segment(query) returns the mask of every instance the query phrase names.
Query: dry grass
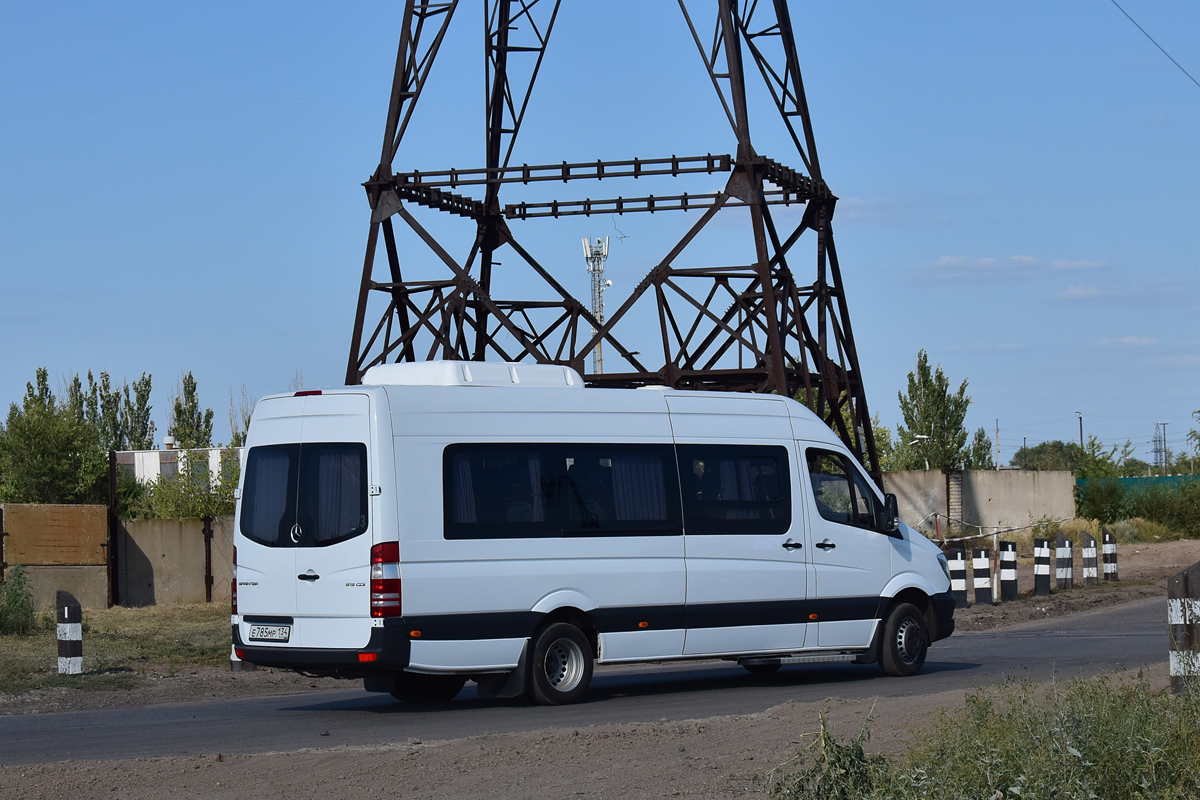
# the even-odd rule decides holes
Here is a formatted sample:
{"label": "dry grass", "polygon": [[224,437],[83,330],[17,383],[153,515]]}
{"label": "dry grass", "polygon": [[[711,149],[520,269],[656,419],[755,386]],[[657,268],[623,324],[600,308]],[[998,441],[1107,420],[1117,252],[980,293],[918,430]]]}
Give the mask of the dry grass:
{"label": "dry grass", "polygon": [[35,631],[28,635],[0,635],[0,693],[14,693],[30,689],[66,685],[84,689],[129,688],[140,669],[153,665],[222,664],[228,660],[230,643],[229,613],[227,604],[216,603],[91,610],[84,610],[83,659],[84,674],[80,676],[58,676],[57,671],[57,648],[55,622],[52,611],[40,615]]}

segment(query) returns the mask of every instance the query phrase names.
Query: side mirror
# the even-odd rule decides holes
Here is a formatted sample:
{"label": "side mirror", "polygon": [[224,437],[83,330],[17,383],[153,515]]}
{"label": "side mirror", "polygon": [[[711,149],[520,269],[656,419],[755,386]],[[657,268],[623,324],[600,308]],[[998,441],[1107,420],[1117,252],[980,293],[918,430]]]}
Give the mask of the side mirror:
{"label": "side mirror", "polygon": [[882,533],[892,536],[899,536],[900,522],[898,510],[898,502],[896,497],[892,492],[885,495],[881,524],[880,528]]}

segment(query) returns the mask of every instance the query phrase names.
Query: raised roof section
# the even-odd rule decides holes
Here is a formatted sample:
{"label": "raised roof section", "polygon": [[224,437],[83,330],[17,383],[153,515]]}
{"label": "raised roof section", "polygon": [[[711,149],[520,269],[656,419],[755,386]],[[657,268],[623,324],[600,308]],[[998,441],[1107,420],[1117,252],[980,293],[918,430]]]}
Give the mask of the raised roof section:
{"label": "raised roof section", "polygon": [[566,366],[512,363],[447,361],[386,364],[372,367],[365,372],[362,381],[363,385],[462,386],[549,388],[584,388],[583,378],[575,371]]}

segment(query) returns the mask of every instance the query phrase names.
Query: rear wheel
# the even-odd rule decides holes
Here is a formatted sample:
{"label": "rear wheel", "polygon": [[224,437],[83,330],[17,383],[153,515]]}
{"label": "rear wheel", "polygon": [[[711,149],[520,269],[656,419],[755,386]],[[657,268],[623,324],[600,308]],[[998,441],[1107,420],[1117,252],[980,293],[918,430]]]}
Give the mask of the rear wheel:
{"label": "rear wheel", "polygon": [[397,699],[405,702],[421,704],[447,703],[460,693],[466,681],[465,676],[455,675],[437,675],[403,672],[397,676],[395,686],[391,693]]}
{"label": "rear wheel", "polygon": [[924,616],[914,605],[907,603],[899,603],[891,609],[884,623],[880,653],[880,665],[885,674],[891,676],[909,676],[917,673],[923,666],[927,651],[929,639],[925,624]]}
{"label": "rear wheel", "polygon": [[592,647],[585,635],[576,627],[567,623],[553,623],[540,630],[533,640],[527,685],[531,697],[535,702],[546,705],[558,705],[576,702],[586,693],[593,673],[593,660]]}

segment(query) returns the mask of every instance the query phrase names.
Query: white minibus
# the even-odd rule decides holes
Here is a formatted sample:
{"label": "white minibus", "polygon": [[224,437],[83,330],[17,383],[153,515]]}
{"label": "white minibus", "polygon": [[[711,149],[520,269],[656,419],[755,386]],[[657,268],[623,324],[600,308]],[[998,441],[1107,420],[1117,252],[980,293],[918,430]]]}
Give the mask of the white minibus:
{"label": "white minibus", "polygon": [[782,396],[673,390],[585,388],[580,374],[562,366],[471,362],[385,364],[367,370],[363,385],[271,396],[257,403],[249,430],[236,509],[232,623],[235,657],[252,664],[365,680],[365,687],[413,702],[446,702],[473,679],[480,697],[527,696],[544,705],[574,702],[587,691],[595,664],[732,659],[753,673],[770,673],[786,663],[840,661],[877,662],[887,675],[911,675],[922,668],[929,645],[953,632],[953,603],[945,559],[932,542],[898,521],[895,496],[883,496],[831,430],[803,405]]}

